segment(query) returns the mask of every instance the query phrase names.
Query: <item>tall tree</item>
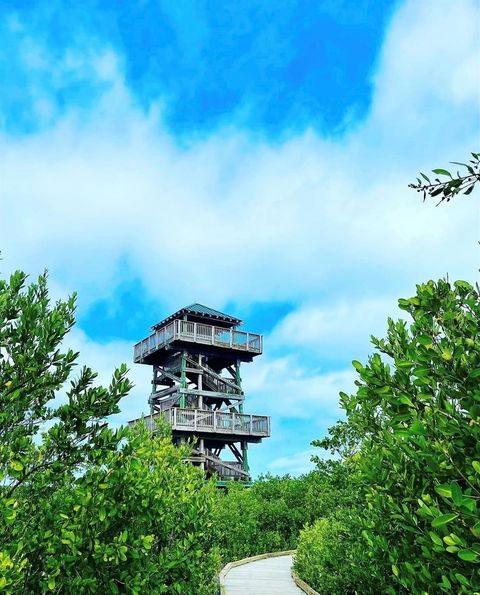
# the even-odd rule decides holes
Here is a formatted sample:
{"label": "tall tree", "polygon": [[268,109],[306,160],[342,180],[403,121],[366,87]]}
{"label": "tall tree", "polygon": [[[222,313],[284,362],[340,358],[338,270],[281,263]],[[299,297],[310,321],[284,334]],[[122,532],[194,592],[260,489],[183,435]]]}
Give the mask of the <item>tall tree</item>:
{"label": "tall tree", "polygon": [[200,471],[182,463],[187,451],[176,449],[163,429],[154,440],[146,429],[111,428],[107,422],[108,416],[119,411],[119,401],[131,388],[125,364],[116,369],[109,387],[94,386],[96,374],[86,366],[71,378],[79,354],[62,348],[62,343],[74,323],[75,297],[50,305],[46,274],[28,286],[25,274],[17,272],[8,280],[0,280],[0,552],[0,591],[7,593],[137,593],[141,592],[211,594],[218,560],[207,535],[213,499],[212,486],[206,485]]}

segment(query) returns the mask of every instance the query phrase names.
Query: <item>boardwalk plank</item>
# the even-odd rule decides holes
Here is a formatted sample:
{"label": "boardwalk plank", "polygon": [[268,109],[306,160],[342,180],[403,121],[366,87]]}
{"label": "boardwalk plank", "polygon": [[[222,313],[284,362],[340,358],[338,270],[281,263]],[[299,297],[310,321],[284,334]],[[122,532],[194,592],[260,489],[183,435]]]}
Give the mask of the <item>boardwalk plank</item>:
{"label": "boardwalk plank", "polygon": [[226,595],[300,595],[304,592],[298,588],[291,577],[292,555],[285,555],[251,562],[231,569],[224,579],[224,583]]}

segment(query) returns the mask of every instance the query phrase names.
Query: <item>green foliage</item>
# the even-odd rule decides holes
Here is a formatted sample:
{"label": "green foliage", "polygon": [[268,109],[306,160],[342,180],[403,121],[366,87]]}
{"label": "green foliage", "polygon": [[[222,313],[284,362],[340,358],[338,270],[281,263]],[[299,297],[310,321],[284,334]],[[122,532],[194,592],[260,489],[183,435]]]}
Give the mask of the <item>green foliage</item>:
{"label": "green foliage", "polygon": [[346,595],[352,593],[375,594],[384,592],[383,571],[377,559],[369,558],[364,545],[358,538],[358,534],[361,530],[360,518],[362,514],[361,509],[340,507],[327,517],[319,519],[312,525],[305,528],[300,534],[294,566],[295,570],[307,583],[321,594],[330,595]]}
{"label": "green foliage", "polygon": [[415,297],[400,300],[398,305],[414,319],[409,327],[405,322],[389,320],[386,339],[371,338],[377,350],[365,365],[356,365],[359,376],[356,395],[340,395],[347,414],[348,433],[343,429],[320,443],[338,451],[342,436],[350,437],[349,450],[357,470],[356,482],[361,487],[367,503],[359,537],[374,559],[380,559],[387,551],[391,570],[387,592],[394,593],[403,590],[413,593],[470,593],[480,590],[480,516],[478,504],[480,496],[480,336],[480,298],[478,290],[462,280],[452,285],[446,281],[430,282],[418,286]]}
{"label": "green foliage", "polygon": [[34,545],[29,538],[29,577],[23,582],[29,591],[37,592],[39,585],[46,589],[49,581],[60,592],[113,593],[192,593],[212,594],[215,589],[213,578],[218,568],[218,558],[210,546],[211,512],[215,486],[205,486],[201,471],[182,462],[182,457],[189,453],[176,448],[168,435],[153,438],[144,426],[127,433],[117,452],[111,451],[82,475],[61,488],[49,499],[22,511],[16,521],[26,525],[31,514],[35,514],[37,538]]}
{"label": "green foliage", "polygon": [[303,526],[330,512],[343,503],[350,503],[354,497],[348,479],[348,473],[345,466],[335,461],[318,461],[318,470],[297,478],[265,476],[254,482],[250,489],[234,482],[225,493],[219,492],[215,514],[216,540],[221,550],[223,560],[226,562],[262,553],[294,549],[297,543],[299,533]]}
{"label": "green foliage", "polygon": [[233,482],[226,492],[218,492],[215,520],[216,540],[222,552],[222,558],[226,562],[266,552],[292,549],[295,545],[297,535],[305,520],[305,511],[301,508],[304,497],[302,490],[302,481],[286,477],[281,478],[268,476],[258,479],[249,489]]}
{"label": "green foliage", "polygon": [[432,170],[432,173],[443,178],[436,177],[432,182],[429,177],[422,173],[419,174],[423,179],[417,178],[416,182],[408,186],[423,194],[424,201],[427,196],[434,197],[438,197],[438,204],[444,201],[448,202],[454,197],[459,194],[467,195],[471,193],[476,185],[480,180],[480,153],[471,152],[473,158],[467,163],[452,162],[452,164],[460,166],[466,170],[462,175],[458,169],[455,176],[450,171],[440,168]]}
{"label": "green foliage", "polygon": [[164,431],[154,441],[145,428],[113,430],[107,425],[106,416],[119,411],[118,402],[131,388],[124,365],[115,371],[109,388],[94,386],[95,373],[84,367],[64,390],[78,355],[71,351],[61,352],[61,343],[74,322],[74,298],[50,306],[46,275],[27,287],[24,273],[14,273],[9,282],[0,281],[0,514],[0,591],[7,593],[109,593],[130,592],[211,594],[215,590],[214,581],[218,560],[209,536],[214,488],[204,482],[200,471],[181,462],[185,452],[174,447]]}

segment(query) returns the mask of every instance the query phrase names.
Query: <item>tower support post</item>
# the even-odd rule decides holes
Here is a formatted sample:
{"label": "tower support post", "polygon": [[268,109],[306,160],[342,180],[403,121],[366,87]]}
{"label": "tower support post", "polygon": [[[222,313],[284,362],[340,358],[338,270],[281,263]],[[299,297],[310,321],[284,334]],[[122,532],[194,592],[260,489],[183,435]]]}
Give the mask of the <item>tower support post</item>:
{"label": "tower support post", "polygon": [[[248,455],[248,442],[241,442],[242,458],[242,466],[244,471],[248,473],[249,472]],[[241,381],[242,383],[240,372],[240,360],[237,359],[235,366],[235,378],[237,386],[241,389]],[[238,407],[240,413],[243,413],[243,401],[240,401]]]}
{"label": "tower support post", "polygon": [[187,387],[186,366],[186,352],[182,350],[181,357],[181,385],[182,391],[180,399],[180,407],[185,409],[186,403],[185,396],[185,392],[184,392]]}

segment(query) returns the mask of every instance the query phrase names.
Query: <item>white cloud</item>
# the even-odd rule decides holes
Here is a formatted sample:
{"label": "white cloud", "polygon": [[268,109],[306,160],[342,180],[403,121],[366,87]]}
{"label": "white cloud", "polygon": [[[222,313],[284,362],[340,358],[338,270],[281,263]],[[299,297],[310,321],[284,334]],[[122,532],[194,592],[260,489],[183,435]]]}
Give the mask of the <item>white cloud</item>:
{"label": "white cloud", "polygon": [[[474,59],[478,45],[472,31],[476,8],[473,2],[451,4],[442,2],[409,3],[400,9],[387,36],[377,76],[371,116],[347,138],[327,141],[309,132],[277,146],[260,143],[235,130],[224,131],[182,149],[164,132],[156,109],[145,115],[136,105],[124,83],[118,60],[110,51],[78,58],[71,52],[55,65],[58,80],[75,72],[98,88],[99,97],[91,111],[73,110],[58,118],[50,128],[20,139],[2,136],[1,241],[7,265],[15,261],[31,271],[46,265],[67,288],[80,288],[83,300],[97,298],[122,281],[121,263],[126,261],[153,295],[167,295],[173,305],[189,300],[192,293],[205,302],[314,299],[321,293],[362,295],[368,287],[379,294],[386,284],[397,291],[428,275],[473,276],[478,262],[472,248],[478,235],[477,205],[474,200],[458,200],[454,206],[434,210],[405,187],[419,168],[463,158],[476,139],[476,129],[464,129],[462,122],[473,122],[477,85],[464,82],[478,79]],[[39,105],[48,110],[48,97],[43,96]],[[448,45],[440,39],[448,29]]]}
{"label": "white cloud", "polygon": [[[478,23],[479,5],[475,0],[468,0],[453,3],[448,0],[437,0],[433,2],[407,2],[397,13],[388,32],[381,56],[376,82],[375,118],[397,119],[400,111],[416,118],[414,124],[427,122],[438,107],[458,107],[476,110],[480,99],[478,56],[480,49],[479,27]],[[398,124],[406,123],[403,119]]]}
{"label": "white cloud", "polygon": [[295,310],[282,319],[266,340],[266,346],[276,351],[287,349],[306,354],[318,361],[326,360],[343,361],[363,357],[372,350],[369,336],[384,336],[387,328],[387,317],[408,319],[407,314],[396,307],[396,299],[379,298],[340,301],[333,304],[308,304]]}
{"label": "white cloud", "polygon": [[332,424],[342,416],[339,404],[338,395],[341,390],[347,391],[353,388],[354,372],[349,369],[337,371],[324,371],[303,365],[292,356],[288,356],[270,359],[265,355],[263,360],[259,359],[252,364],[245,366],[241,376],[246,380],[243,384],[247,395],[246,406],[246,412],[271,415],[277,420],[288,420],[297,419],[309,420],[313,428],[324,427],[326,422]]}
{"label": "white cloud", "polygon": [[297,475],[306,473],[312,470],[314,466],[310,459],[314,455],[318,455],[318,452],[311,450],[305,450],[286,457],[279,457],[273,460],[268,466],[268,470],[275,474],[286,474]]}

